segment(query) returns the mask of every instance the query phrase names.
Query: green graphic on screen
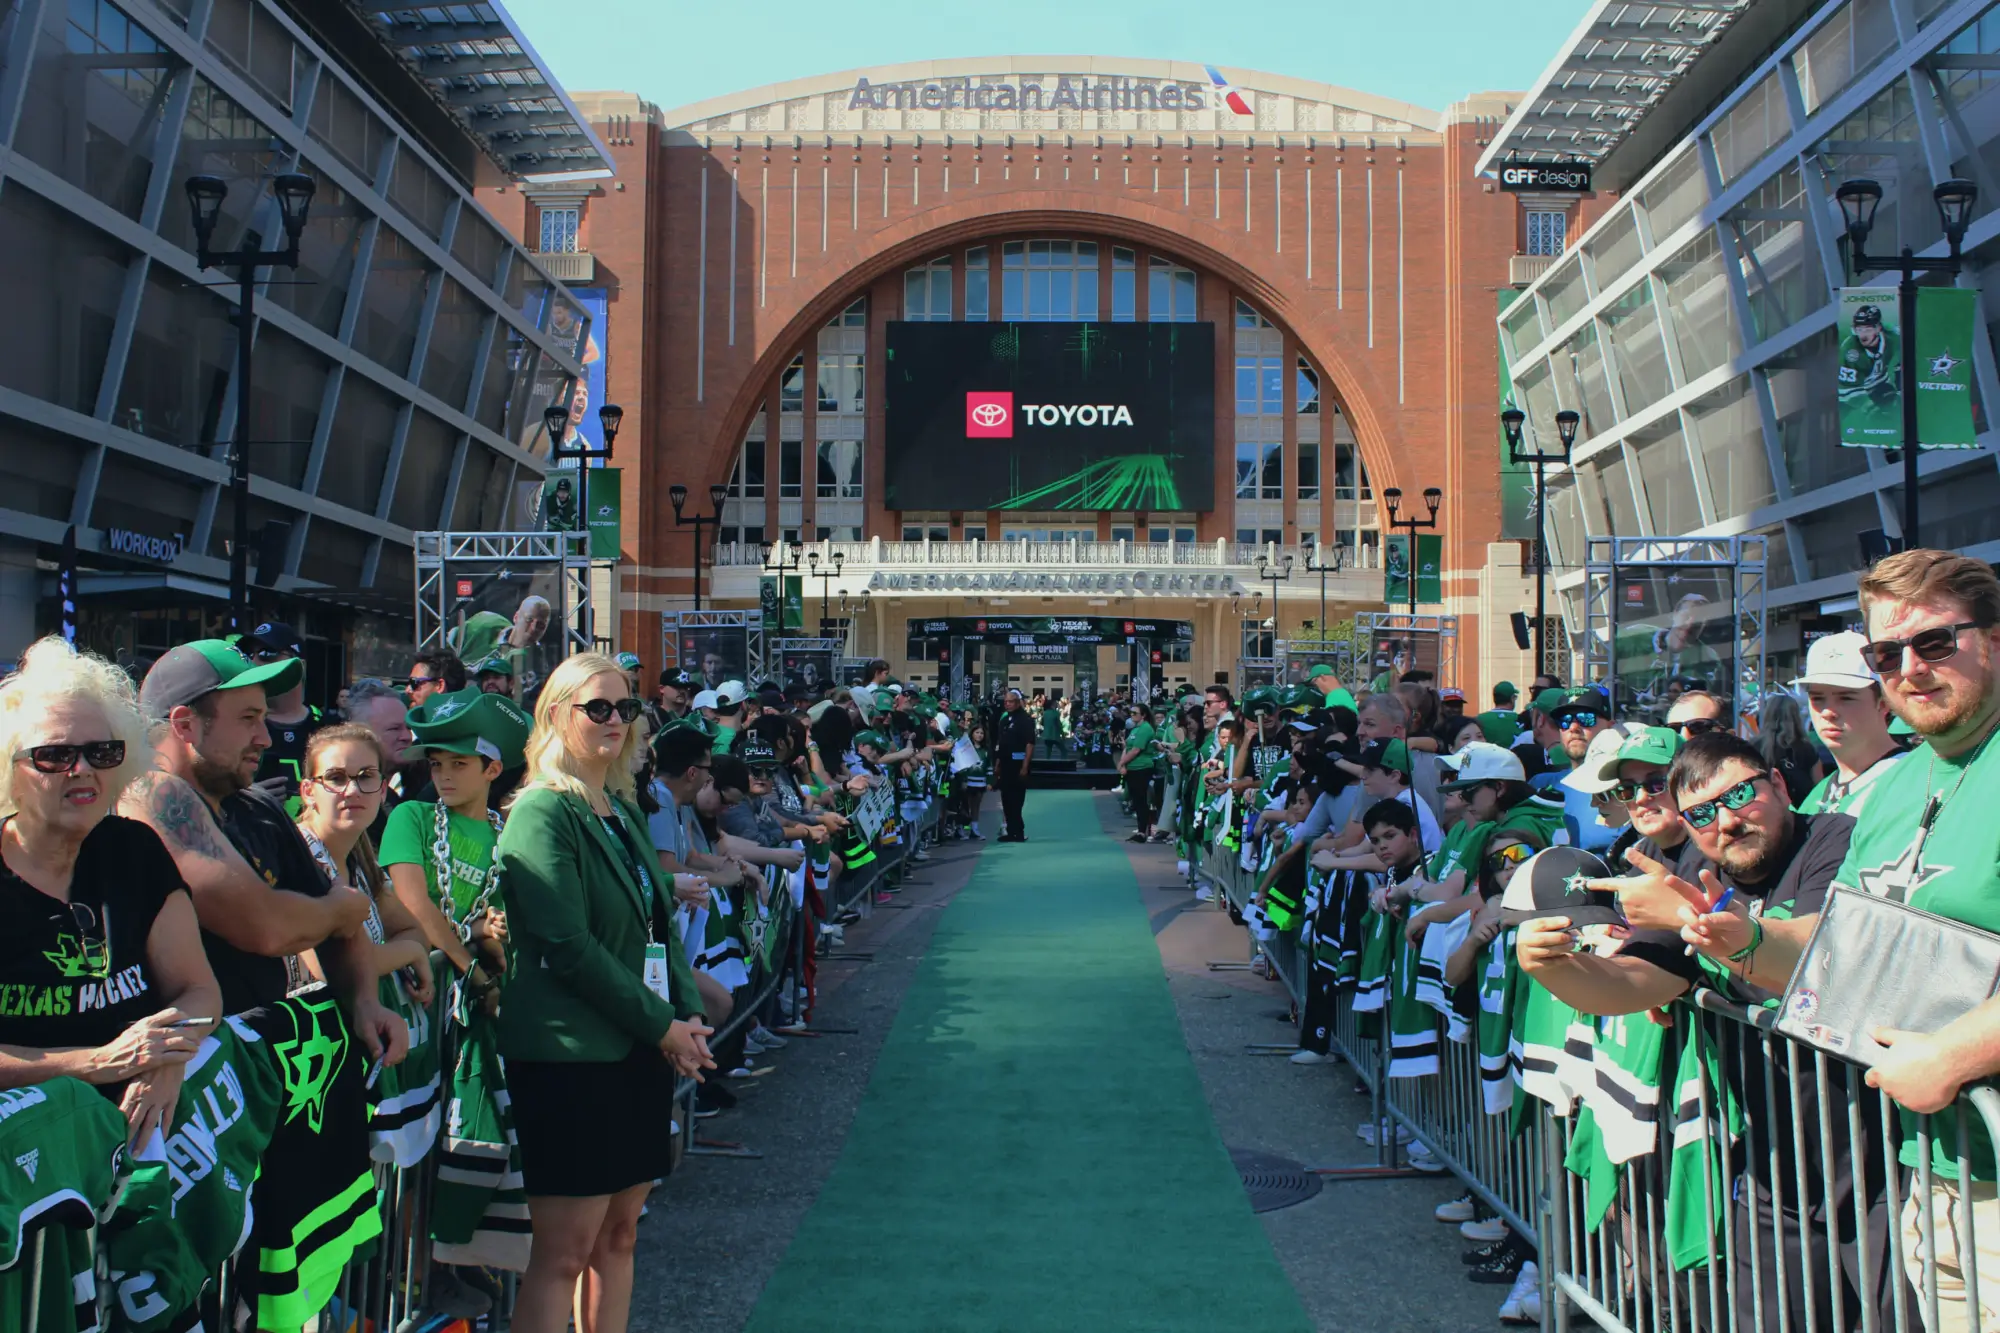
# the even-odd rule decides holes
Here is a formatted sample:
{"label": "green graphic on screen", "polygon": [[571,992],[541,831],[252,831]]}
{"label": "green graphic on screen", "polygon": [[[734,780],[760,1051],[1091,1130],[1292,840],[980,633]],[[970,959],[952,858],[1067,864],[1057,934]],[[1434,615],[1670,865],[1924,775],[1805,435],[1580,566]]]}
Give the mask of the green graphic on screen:
{"label": "green graphic on screen", "polygon": [[887,337],[886,500],[889,509],[1199,511],[1214,507],[1214,326],[1203,323],[892,323]]}

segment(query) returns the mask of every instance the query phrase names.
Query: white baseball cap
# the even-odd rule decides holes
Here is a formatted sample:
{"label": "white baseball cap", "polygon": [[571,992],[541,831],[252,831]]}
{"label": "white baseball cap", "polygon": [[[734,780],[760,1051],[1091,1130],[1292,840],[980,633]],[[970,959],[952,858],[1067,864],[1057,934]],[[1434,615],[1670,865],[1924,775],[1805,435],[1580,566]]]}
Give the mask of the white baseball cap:
{"label": "white baseball cap", "polygon": [[714,708],[718,706],[718,692],[710,688],[697,692],[690,704],[691,709]]}
{"label": "white baseball cap", "polygon": [[1861,634],[1850,630],[1817,639],[1807,651],[1805,673],[1789,682],[1794,687],[1813,685],[1835,688],[1859,689],[1879,682],[1879,676],[1869,667],[1862,652],[1868,640]]}
{"label": "white baseball cap", "polygon": [[716,687],[717,703],[711,706],[722,708],[729,708],[741,703],[747,696],[748,691],[745,683],[739,680],[729,680]]}
{"label": "white baseball cap", "polygon": [[[1608,792],[1617,785],[1615,760],[1631,729],[1631,724],[1619,723],[1607,728],[1592,739],[1583,758],[1560,781],[1562,786],[1594,796]],[[1608,770],[1613,776],[1603,776]]]}
{"label": "white baseball cap", "polygon": [[1442,756],[1440,762],[1454,771],[1454,780],[1440,784],[1441,790],[1455,790],[1487,781],[1508,780],[1525,781],[1525,768],[1520,758],[1510,749],[1485,742],[1472,742],[1455,755]]}

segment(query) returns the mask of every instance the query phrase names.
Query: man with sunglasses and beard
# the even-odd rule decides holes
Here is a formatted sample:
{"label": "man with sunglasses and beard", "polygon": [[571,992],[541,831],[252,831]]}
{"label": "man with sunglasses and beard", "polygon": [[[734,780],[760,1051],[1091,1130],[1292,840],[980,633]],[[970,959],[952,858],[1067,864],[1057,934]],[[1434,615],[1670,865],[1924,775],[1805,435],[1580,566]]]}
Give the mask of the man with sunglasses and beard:
{"label": "man with sunglasses and beard", "polygon": [[[1916,549],[1878,561],[1858,582],[1867,638],[1862,659],[1880,678],[1884,701],[1925,743],[1875,781],[1836,882],[1991,932],[2000,932],[2000,893],[1995,892],[1995,867],[2000,864],[2000,747],[1992,743],[2000,711],[2000,580],[1985,562],[1940,550]],[[1872,1035],[1886,1047],[1866,1079],[1910,1112],[1941,1112],[1930,1123],[1934,1146],[1929,1200],[1913,1194],[1901,1218],[1906,1268],[1915,1280],[1922,1208],[1931,1207],[1941,1234],[1967,1195],[1979,1244],[1976,1261],[1982,1307],[1990,1321],[2000,1290],[2000,1262],[1992,1239],[2000,1233],[1994,1152],[1977,1127],[1969,1134],[1973,1180],[1962,1182],[1956,1160],[1959,1113],[1952,1105],[1965,1083],[2000,1072],[2000,998],[1989,999],[1931,1034],[1877,1028]],[[1940,1246],[1937,1281],[1942,1330],[1968,1328],[1961,1245]],[[1905,1117],[1904,1165],[1915,1166],[1914,1115]]]}
{"label": "man with sunglasses and beard", "polygon": [[[1644,874],[1590,884],[1615,891],[1633,933],[1612,958],[1577,952],[1567,917],[1528,921],[1516,939],[1522,968],[1558,998],[1588,1015],[1634,1015],[1661,1009],[1701,986],[1755,1009],[1782,995],[1848,848],[1855,822],[1843,815],[1794,813],[1782,776],[1768,769],[1754,745],[1723,731],[1682,743],[1667,771],[1667,789],[1689,838],[1677,873],[1643,854],[1627,859]],[[1747,1123],[1720,1187],[1732,1202],[1735,1306],[1740,1326],[1755,1330],[1754,1290],[1762,1285],[1764,1328],[1777,1328],[1773,1231],[1785,1246],[1785,1300],[1794,1327],[1805,1326],[1806,1295],[1802,1279],[1810,1264],[1814,1309],[1830,1310],[1834,1281],[1844,1284],[1844,1308],[1853,1316],[1864,1302],[1874,1308],[1881,1328],[1891,1324],[1882,1128],[1875,1097],[1861,1087],[1858,1068],[1835,1064],[1827,1081],[1826,1120],[1837,1129],[1823,1154],[1819,1129],[1822,1113],[1813,1061],[1802,1062],[1796,1078],[1778,1076],[1768,1097],[1760,1066],[1726,1058],[1721,1067]],[[1866,1199],[1867,1230],[1855,1234],[1855,1195]],[[1850,1102],[1862,1123],[1861,1137],[1849,1145]],[[1684,1011],[1676,1023],[1703,1021]],[[1801,1154],[1807,1187],[1799,1192]]]}

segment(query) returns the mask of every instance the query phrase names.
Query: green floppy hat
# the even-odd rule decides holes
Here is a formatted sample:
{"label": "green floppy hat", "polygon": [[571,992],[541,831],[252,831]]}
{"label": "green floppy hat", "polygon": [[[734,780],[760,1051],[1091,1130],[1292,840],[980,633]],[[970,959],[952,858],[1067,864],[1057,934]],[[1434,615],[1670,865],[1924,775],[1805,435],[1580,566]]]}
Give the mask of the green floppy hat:
{"label": "green floppy hat", "polygon": [[407,713],[416,748],[495,759],[506,769],[517,767],[524,761],[526,744],[532,728],[531,718],[506,696],[470,689],[434,696]]}

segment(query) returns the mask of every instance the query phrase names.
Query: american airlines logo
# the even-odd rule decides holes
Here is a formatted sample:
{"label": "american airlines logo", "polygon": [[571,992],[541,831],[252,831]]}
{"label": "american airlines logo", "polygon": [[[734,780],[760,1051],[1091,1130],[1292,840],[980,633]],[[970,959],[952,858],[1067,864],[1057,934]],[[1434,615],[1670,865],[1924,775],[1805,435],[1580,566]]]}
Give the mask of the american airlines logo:
{"label": "american airlines logo", "polygon": [[1012,393],[971,391],[966,394],[966,438],[1013,438],[1016,421],[1025,426],[1131,427],[1135,424],[1129,406],[1121,404],[1021,404],[1017,407]]}

